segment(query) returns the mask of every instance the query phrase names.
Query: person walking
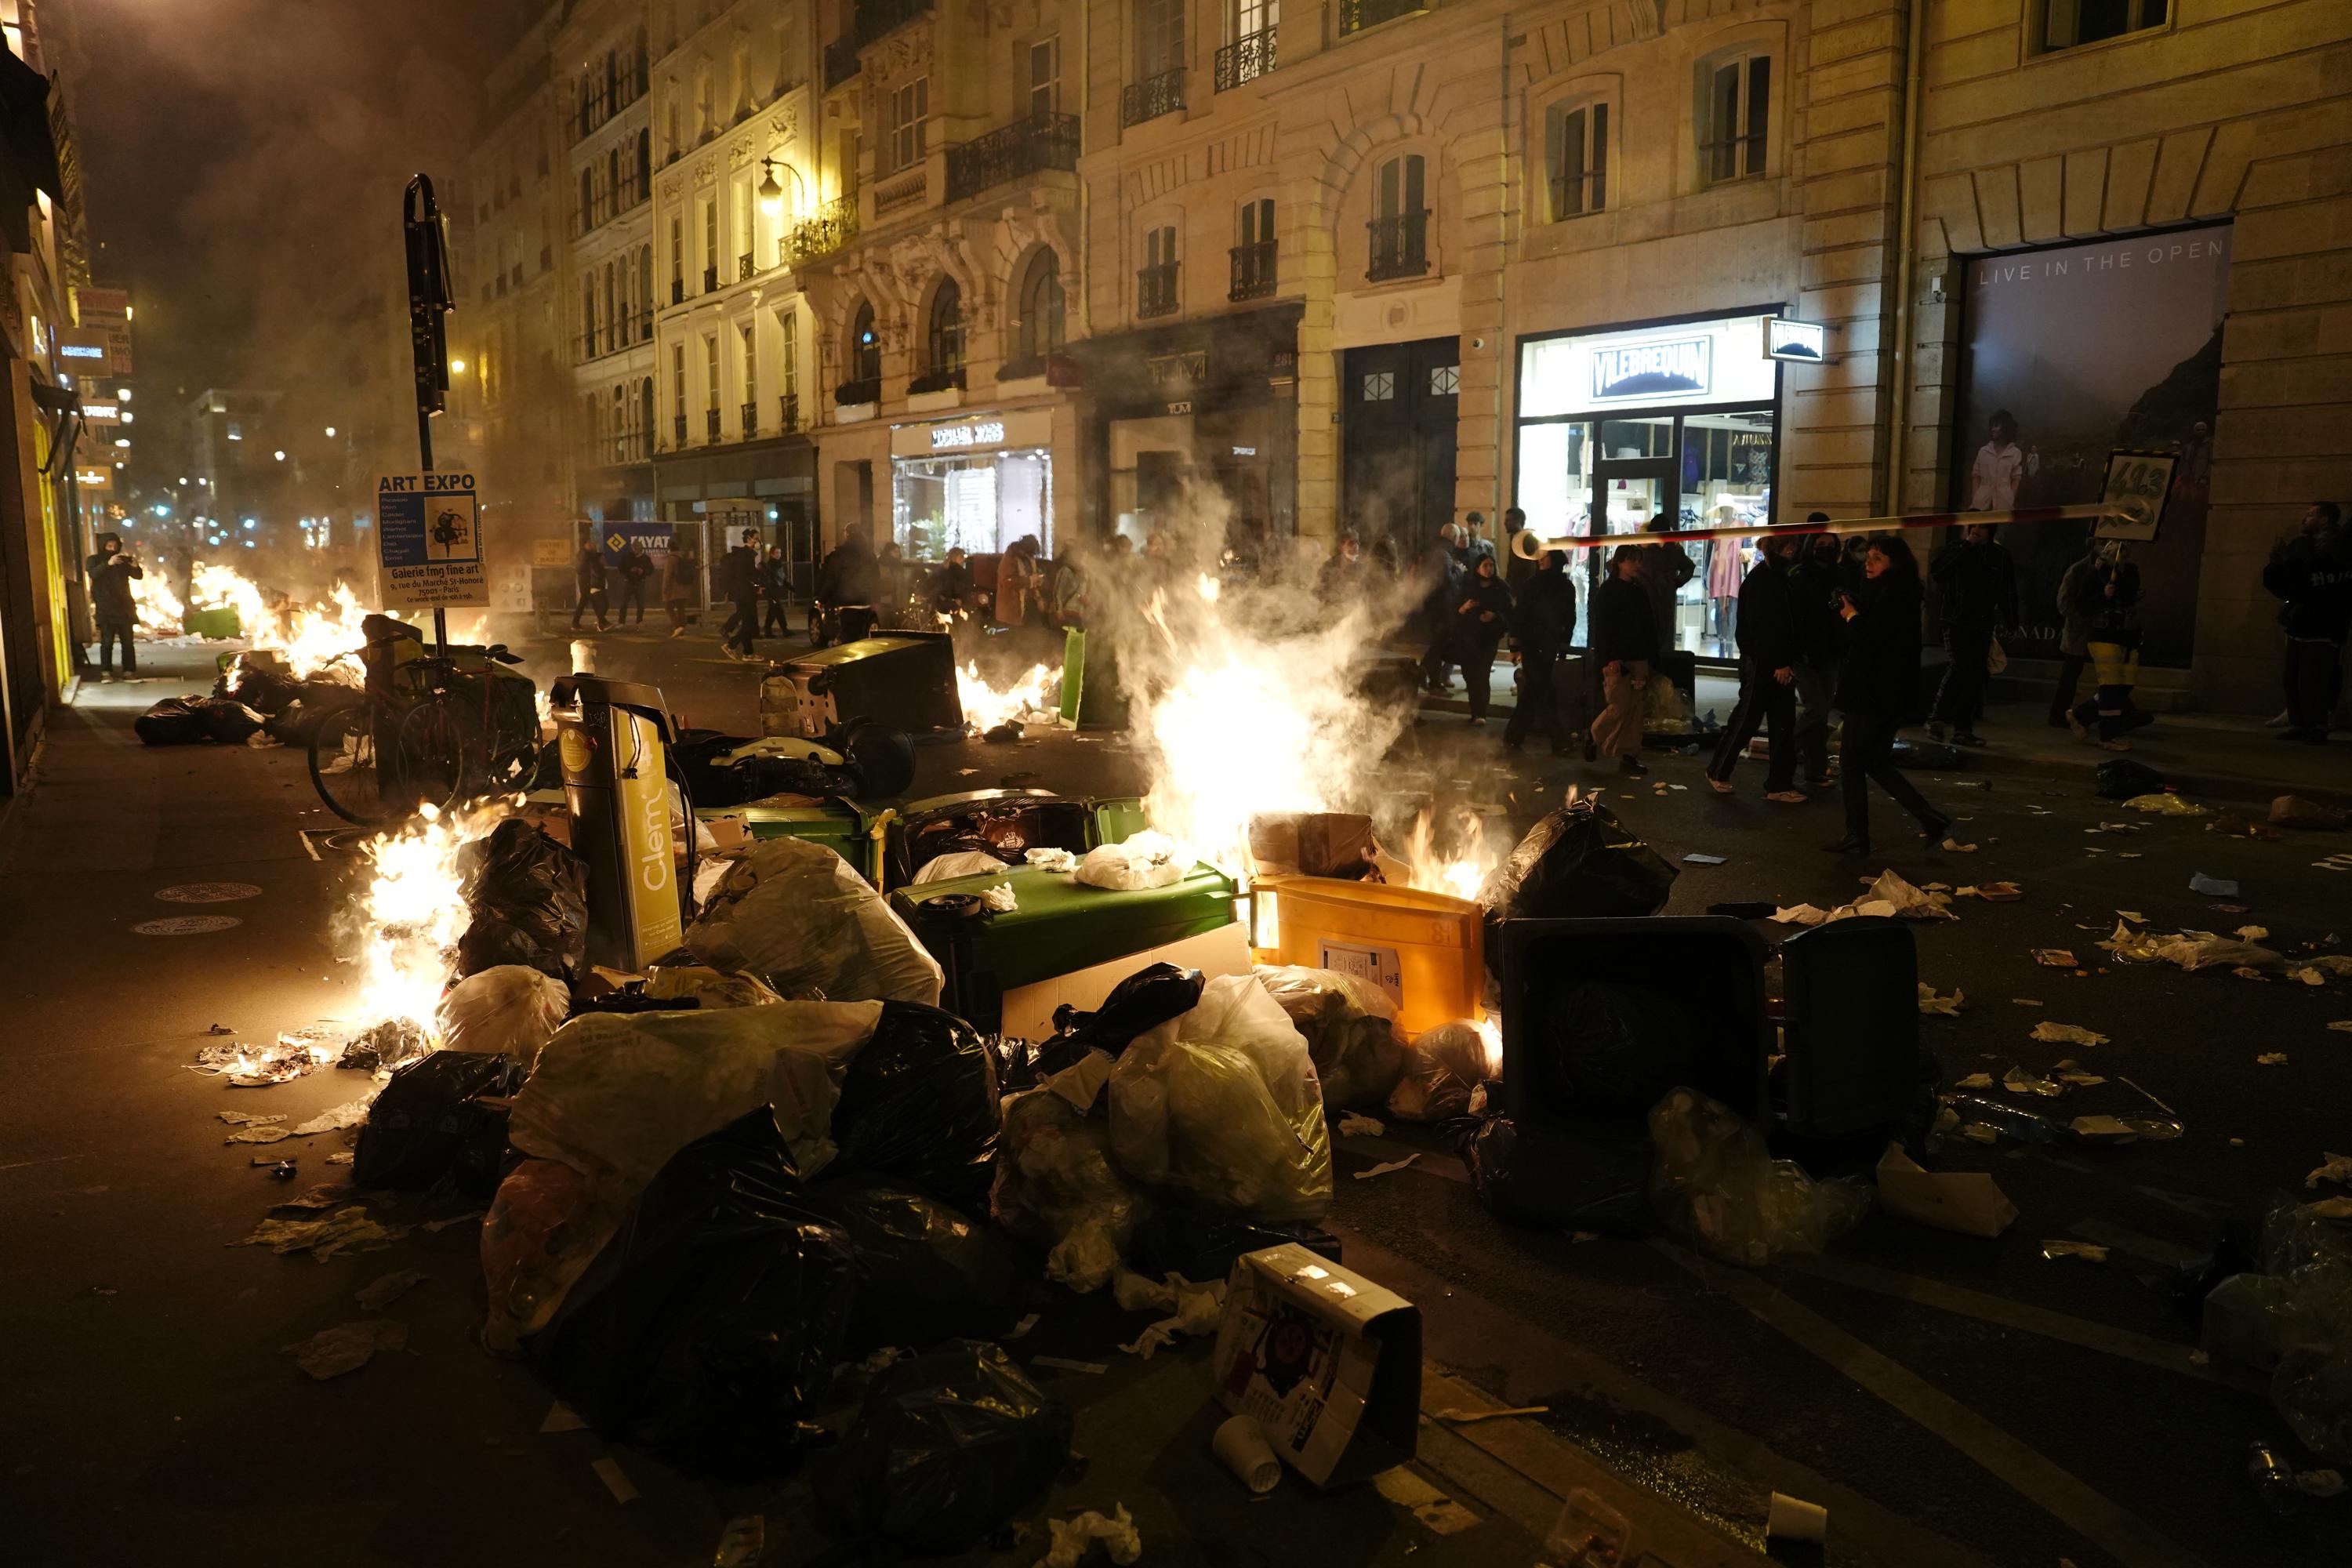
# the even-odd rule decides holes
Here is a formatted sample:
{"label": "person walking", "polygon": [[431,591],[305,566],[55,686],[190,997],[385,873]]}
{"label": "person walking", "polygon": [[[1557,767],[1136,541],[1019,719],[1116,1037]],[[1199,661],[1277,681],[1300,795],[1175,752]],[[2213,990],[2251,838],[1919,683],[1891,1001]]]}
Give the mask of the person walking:
{"label": "person walking", "polygon": [[1997,626],[2014,626],[2020,619],[2013,563],[2006,548],[1995,542],[1990,525],[1969,525],[1937,555],[1930,570],[1941,591],[1942,632],[1948,660],[1927,728],[1931,736],[1975,748],[1988,743],[1975,732],[1990,676],[1989,663]]}
{"label": "person walking", "polygon": [[693,546],[682,540],[674,540],[672,546],[666,553],[662,580],[662,597],[671,628],[670,636],[675,638],[683,635],[688,611],[700,593],[700,561]]}
{"label": "person walking", "polygon": [[1465,571],[1475,574],[1477,561],[1483,559],[1496,563],[1499,574],[1499,562],[1496,544],[1486,536],[1486,524],[1482,511],[1473,510],[1466,513],[1462,530],[1462,559]]}
{"label": "person walking", "polygon": [[1617,756],[1620,774],[1644,777],[1648,769],[1638,760],[1643,742],[1647,689],[1658,647],[1652,594],[1642,579],[1643,550],[1640,545],[1623,544],[1612,551],[1608,576],[1597,586],[1593,597],[1588,657],[1598,663],[1601,672],[1603,706],[1591,723],[1591,738],[1599,754]]}
{"label": "person walking", "polygon": [[599,632],[607,631],[608,601],[606,595],[607,570],[600,547],[593,542],[583,546],[575,562],[575,605],[571,622],[572,630],[579,630],[583,613],[593,607]]}
{"label": "person walking", "polygon": [[1539,725],[1549,739],[1553,755],[1567,755],[1571,749],[1559,684],[1559,664],[1565,649],[1572,644],[1578,612],[1575,589],[1567,571],[1567,552],[1549,550],[1521,593],[1512,629],[1519,654],[1519,689],[1517,701],[1503,737],[1505,747],[1517,752],[1530,730]]}
{"label": "person walking", "polygon": [[1918,700],[1921,591],[1916,558],[1899,534],[1873,535],[1864,558],[1860,593],[1842,590],[1838,612],[1843,626],[1843,654],[1834,701],[1843,720],[1840,751],[1845,836],[1824,847],[1832,853],[1860,855],[1870,851],[1868,787],[1874,782],[1915,817],[1931,845],[1942,842],[1951,820],[1933,807],[1894,763],[1891,752],[1899,731]]}
{"label": "person walking", "polygon": [[137,677],[134,633],[138,613],[131,583],[144,576],[143,567],[122,545],[120,535],[111,531],[97,535],[98,550],[86,560],[100,658],[101,684],[117,680],[112,654],[119,642],[121,656],[121,679],[132,680]]}
{"label": "person walking", "polygon": [[753,657],[758,621],[757,600],[761,542],[757,529],[745,528],[740,542],[730,550],[720,568],[721,592],[732,605],[732,613],[722,629],[722,650],[746,660]]}
{"label": "person walking", "polygon": [[787,609],[790,594],[790,567],[780,545],[770,545],[760,562],[758,586],[764,604],[761,629],[764,636],[782,637],[790,634]]}
{"label": "person walking", "polygon": [[2114,752],[2130,749],[2121,735],[2152,721],[2153,716],[2137,708],[2131,694],[2136,684],[2141,634],[2136,608],[2142,595],[2138,566],[2126,560],[2120,542],[2100,542],[2088,571],[2077,580],[2075,611],[2085,622],[2085,648],[2097,682],[2095,694],[2069,711],[2069,728],[2078,741],[2090,741],[2092,722],[2097,725],[2097,744]]}
{"label": "person walking", "polygon": [[[1831,782],[1829,735],[1834,678],[1839,664],[1842,625],[1836,614],[1836,591],[1840,582],[1842,542],[1837,535],[1823,532],[1804,539],[1790,569],[1790,597],[1797,628],[1798,656],[1794,669],[1798,712],[1795,739],[1805,784],[1825,788]],[[1809,515],[1810,523],[1828,523],[1828,514],[1817,511]]]}
{"label": "person walking", "polygon": [[2344,650],[2348,632],[2352,632],[2352,539],[2347,539],[2336,503],[2318,500],[2306,509],[2298,537],[2275,548],[2263,574],[2263,587],[2284,601],[2279,619],[2285,637],[2283,676],[2287,694],[2288,726],[2279,738],[2317,745],[2326,743],[2341,689]]}
{"label": "person walking", "polygon": [[2046,721],[2053,728],[2068,728],[2083,671],[2089,663],[2089,620],[2082,605],[2084,580],[2092,573],[2100,554],[2101,541],[2091,539],[2083,556],[2069,565],[2058,583],[2054,602],[2060,617],[2059,650],[2061,662]]}
{"label": "person walking", "polygon": [[1511,626],[1512,595],[1498,575],[1492,553],[1476,556],[1462,598],[1454,607],[1454,638],[1462,661],[1470,710],[1470,725],[1484,728],[1491,704],[1491,676],[1500,643]]}
{"label": "person walking", "polygon": [[617,624],[631,624],[629,612],[634,605],[635,613],[634,624],[643,625],[646,582],[654,571],[651,560],[633,539],[628,542],[616,568],[621,580],[620,601],[615,618]]}
{"label": "person walking", "polygon": [[1738,587],[1736,635],[1739,661],[1739,698],[1731,721],[1723,731],[1705,776],[1717,794],[1733,794],[1729,777],[1739,755],[1760,726],[1766,726],[1769,749],[1765,798],[1780,804],[1802,804],[1807,797],[1793,787],[1800,752],[1794,739],[1796,669],[1800,645],[1798,620],[1787,572],[1796,542],[1784,536],[1767,534],[1758,540],[1759,559]]}
{"label": "person walking", "polygon": [[1448,668],[1455,659],[1453,639],[1453,607],[1460,602],[1467,575],[1460,558],[1460,531],[1450,523],[1440,529],[1417,563],[1416,569],[1428,585],[1420,614],[1427,643],[1421,667],[1424,683],[1433,692],[1449,689]]}

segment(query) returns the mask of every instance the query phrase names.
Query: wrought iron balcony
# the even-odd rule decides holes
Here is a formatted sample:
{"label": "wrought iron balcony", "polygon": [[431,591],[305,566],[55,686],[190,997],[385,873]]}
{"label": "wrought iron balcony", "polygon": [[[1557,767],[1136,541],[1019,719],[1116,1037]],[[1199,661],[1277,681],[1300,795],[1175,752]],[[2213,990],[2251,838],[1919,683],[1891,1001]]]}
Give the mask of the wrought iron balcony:
{"label": "wrought iron balcony", "polygon": [[1370,220],[1367,226],[1370,236],[1369,260],[1366,275],[1368,280],[1380,280],[1426,274],[1429,268],[1426,241],[1428,210],[1423,208]]}
{"label": "wrought iron balcony", "polygon": [[715,292],[719,286],[719,269],[714,262],[704,269],[702,279],[702,293]]}
{"label": "wrought iron balcony", "polygon": [[1184,68],[1181,66],[1127,84],[1122,89],[1121,105],[1122,125],[1132,126],[1183,109]]}
{"label": "wrought iron balcony", "polygon": [[877,403],[879,399],[880,384],[878,375],[844,383],[836,387],[835,393],[835,404],[841,405]]}
{"label": "wrought iron balcony", "polygon": [[1276,31],[1269,26],[1222,47],[1215,56],[1213,91],[1224,92],[1274,70],[1276,63]]}
{"label": "wrought iron balcony", "polygon": [[929,370],[909,381],[907,390],[909,396],[937,393],[950,390],[962,390],[966,384],[966,371],[961,364]]}
{"label": "wrought iron balcony", "polygon": [[747,251],[739,256],[738,280],[750,280],[755,277],[756,268],[753,252]]}
{"label": "wrought iron balcony", "polygon": [[709,440],[716,441],[721,437],[722,418],[720,410],[715,406],[706,410],[705,425],[707,436]]}
{"label": "wrought iron balcony", "polygon": [[1171,313],[1176,310],[1178,302],[1177,279],[1180,262],[1169,261],[1139,268],[1136,314],[1139,318],[1150,318]]}
{"label": "wrought iron balcony", "polygon": [[1339,17],[1339,31],[1341,36],[1350,35],[1388,21],[1427,9],[1426,0],[1340,0]]}
{"label": "wrought iron balcony", "polygon": [[683,447],[687,440],[688,419],[685,414],[681,413],[674,416],[674,447]]}
{"label": "wrought iron balcony", "polygon": [[674,277],[671,281],[670,297],[670,304],[675,305],[683,303],[686,298],[685,283],[682,277]]}
{"label": "wrought iron balcony", "polygon": [[1080,142],[1079,118],[1070,113],[1042,113],[1007,124],[968,142],[950,147],[946,153],[946,200],[954,202],[1044,170],[1074,171]]}
{"label": "wrought iron balcony", "polygon": [[742,437],[747,439],[754,437],[758,432],[758,404],[754,399],[746,401],[740,405],[740,421]]}
{"label": "wrought iron balcony", "polygon": [[1276,241],[1268,239],[1232,247],[1231,251],[1231,279],[1229,299],[1235,301],[1262,298],[1274,292],[1276,281]]}
{"label": "wrought iron balcony", "polygon": [[799,399],[797,394],[783,394],[779,397],[780,414],[780,430],[787,434],[796,431],[800,426]]}
{"label": "wrought iron balcony", "polygon": [[783,237],[781,246],[783,261],[796,268],[842,250],[857,234],[859,226],[859,204],[855,195],[835,198],[815,207]]}

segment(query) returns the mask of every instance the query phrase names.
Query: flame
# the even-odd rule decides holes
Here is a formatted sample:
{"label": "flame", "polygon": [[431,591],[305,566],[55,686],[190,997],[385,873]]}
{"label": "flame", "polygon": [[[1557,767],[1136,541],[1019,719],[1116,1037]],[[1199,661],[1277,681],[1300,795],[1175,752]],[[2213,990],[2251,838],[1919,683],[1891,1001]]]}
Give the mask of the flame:
{"label": "flame", "polygon": [[458,865],[459,847],[486,831],[507,810],[502,804],[456,815],[443,814],[429,805],[420,807],[418,819],[369,841],[362,850],[374,872],[362,892],[358,911],[362,930],[361,1016],[369,1026],[395,1019],[414,1023],[437,1049],[435,1008],[451,975],[456,946],[470,919]]}
{"label": "flame", "polygon": [[193,566],[189,604],[197,610],[233,607],[238,614],[241,630],[248,637],[256,636],[269,621],[262,593],[256,584],[231,567],[199,562]]}
{"label": "flame", "polygon": [[162,573],[158,572],[131,580],[138,628],[152,635],[177,637],[184,632],[184,607],[181,599]]}
{"label": "flame", "polygon": [[1504,1063],[1502,1037],[1498,1020],[1492,1014],[1483,1014],[1475,1021],[1475,1028],[1484,1047],[1487,1076],[1490,1079],[1501,1077]]}
{"label": "flame", "polygon": [[958,668],[956,680],[965,722],[983,731],[1019,719],[1030,711],[1051,710],[1057,707],[1063,670],[1037,662],[1014,682],[1002,689],[992,687],[981,676],[975,660]]}
{"label": "flame", "polygon": [[1411,888],[1472,900],[1501,858],[1487,843],[1483,818],[1466,805],[1456,805],[1450,813],[1449,830],[1441,843],[1438,812],[1433,807],[1420,811],[1408,836],[1405,858],[1412,868]]}
{"label": "flame", "polygon": [[336,584],[327,606],[294,609],[289,622],[274,622],[266,632],[255,636],[256,647],[276,647],[296,679],[310,679],[354,657],[366,642],[362,625],[365,614],[350,587]]}

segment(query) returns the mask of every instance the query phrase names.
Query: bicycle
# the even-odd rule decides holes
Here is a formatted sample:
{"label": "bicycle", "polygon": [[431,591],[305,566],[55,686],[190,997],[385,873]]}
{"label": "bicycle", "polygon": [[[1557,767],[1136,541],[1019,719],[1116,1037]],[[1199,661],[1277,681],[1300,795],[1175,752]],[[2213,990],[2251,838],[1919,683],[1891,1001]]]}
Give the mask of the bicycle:
{"label": "bicycle", "polygon": [[462,668],[451,655],[426,653],[389,667],[380,686],[373,671],[354,702],[322,717],[311,732],[308,759],[310,778],[322,802],[339,816],[363,826],[385,826],[429,805],[445,811],[463,802],[528,786],[536,766],[539,747],[537,716],[504,711],[496,700],[498,681],[488,664],[520,664],[501,644],[483,649],[484,668]]}

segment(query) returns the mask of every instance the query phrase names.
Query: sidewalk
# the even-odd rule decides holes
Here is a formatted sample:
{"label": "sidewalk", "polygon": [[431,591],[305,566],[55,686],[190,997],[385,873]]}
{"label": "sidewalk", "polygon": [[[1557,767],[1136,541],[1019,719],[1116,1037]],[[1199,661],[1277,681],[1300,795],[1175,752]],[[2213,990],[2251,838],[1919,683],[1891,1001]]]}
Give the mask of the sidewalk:
{"label": "sidewalk", "polygon": [[[2293,794],[2336,805],[2352,808],[2352,737],[2339,736],[2331,745],[2313,746],[2284,742],[2256,719],[2192,712],[2158,714],[2154,723],[2132,735],[2130,756],[2152,768],[2181,793],[2262,806],[2280,794]],[[2074,741],[2066,730],[2049,728],[2043,703],[1990,703],[1978,729],[1990,744],[1979,750],[1965,750],[1958,771],[2046,780],[2092,790],[2098,765],[2117,754]],[[1702,669],[1697,677],[1696,710],[1702,718],[1728,722],[1738,701],[1737,679],[1729,674]],[[1492,683],[1495,699],[1489,728],[1498,736],[1514,710],[1514,666],[1498,662]],[[1423,697],[1424,713],[1468,714],[1458,674],[1445,694]],[[1906,731],[1906,739],[1927,740],[1924,726]]]}

